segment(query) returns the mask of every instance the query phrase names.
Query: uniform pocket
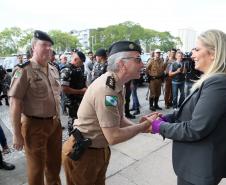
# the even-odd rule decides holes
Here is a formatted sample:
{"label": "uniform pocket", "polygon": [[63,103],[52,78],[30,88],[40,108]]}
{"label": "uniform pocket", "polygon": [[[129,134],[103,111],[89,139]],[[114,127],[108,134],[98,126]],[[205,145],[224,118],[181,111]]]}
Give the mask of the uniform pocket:
{"label": "uniform pocket", "polygon": [[44,81],[42,80],[38,80],[40,81],[32,81],[30,84],[31,92],[33,95],[34,96],[39,98],[43,98],[47,96],[48,94],[48,88]]}

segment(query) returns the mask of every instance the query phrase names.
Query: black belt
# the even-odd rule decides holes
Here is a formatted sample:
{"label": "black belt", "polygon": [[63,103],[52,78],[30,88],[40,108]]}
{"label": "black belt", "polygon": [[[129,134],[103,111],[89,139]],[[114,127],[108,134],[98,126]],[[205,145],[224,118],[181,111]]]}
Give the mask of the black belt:
{"label": "black belt", "polygon": [[101,150],[108,148],[109,147],[101,148],[89,147],[88,148],[88,149]]}
{"label": "black belt", "polygon": [[26,117],[33,119],[46,120],[52,120],[56,118],[56,116],[48,117],[42,117],[30,116],[26,115]]}

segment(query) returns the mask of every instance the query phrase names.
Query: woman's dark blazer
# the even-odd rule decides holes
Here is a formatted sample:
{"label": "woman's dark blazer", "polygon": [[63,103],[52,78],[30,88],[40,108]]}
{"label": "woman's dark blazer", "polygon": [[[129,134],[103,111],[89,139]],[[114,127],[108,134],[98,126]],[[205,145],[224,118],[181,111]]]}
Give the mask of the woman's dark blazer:
{"label": "woman's dark blazer", "polygon": [[160,133],[163,137],[168,138],[173,140],[173,149],[172,151],[173,165],[176,175],[191,183],[201,185],[212,185],[217,183],[221,178],[226,177],[226,75],[219,74],[214,76],[213,76],[204,81],[200,88],[193,92],[183,103],[178,111],[173,114],[166,115],[169,121],[168,123],[160,125]]}

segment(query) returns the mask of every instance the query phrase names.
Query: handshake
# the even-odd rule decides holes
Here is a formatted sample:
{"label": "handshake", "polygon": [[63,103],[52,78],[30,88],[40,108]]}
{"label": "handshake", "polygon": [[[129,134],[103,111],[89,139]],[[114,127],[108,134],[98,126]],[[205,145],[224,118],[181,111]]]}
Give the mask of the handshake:
{"label": "handshake", "polygon": [[153,134],[159,133],[160,129],[160,125],[163,124],[168,121],[167,118],[160,113],[156,112],[152,113],[141,118],[140,123],[143,122],[147,122],[145,123],[149,126],[147,131],[145,132],[151,132]]}

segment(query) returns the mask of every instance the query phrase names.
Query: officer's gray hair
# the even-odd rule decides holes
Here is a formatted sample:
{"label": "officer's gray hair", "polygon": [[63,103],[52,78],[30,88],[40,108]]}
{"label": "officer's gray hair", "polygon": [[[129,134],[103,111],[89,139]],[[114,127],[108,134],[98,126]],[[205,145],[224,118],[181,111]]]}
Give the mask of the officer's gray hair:
{"label": "officer's gray hair", "polygon": [[37,38],[33,37],[31,41],[31,45],[32,49],[33,47],[36,43],[38,40]]}
{"label": "officer's gray hair", "polygon": [[107,70],[113,72],[117,72],[119,71],[119,67],[118,64],[120,60],[121,62],[122,58],[130,57],[130,52],[117,52],[119,53],[112,54],[108,59],[108,65]]}

